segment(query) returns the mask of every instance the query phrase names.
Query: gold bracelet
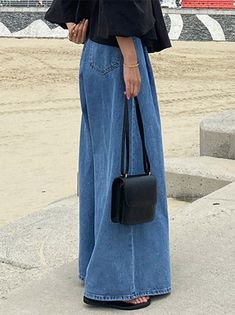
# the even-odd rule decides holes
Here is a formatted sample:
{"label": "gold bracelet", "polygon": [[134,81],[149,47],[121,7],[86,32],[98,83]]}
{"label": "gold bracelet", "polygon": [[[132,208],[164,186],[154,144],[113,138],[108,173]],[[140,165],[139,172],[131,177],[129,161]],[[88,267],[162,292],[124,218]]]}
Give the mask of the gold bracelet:
{"label": "gold bracelet", "polygon": [[135,64],[129,64],[129,65],[124,63],[124,66],[126,66],[130,68],[136,67],[140,64],[138,62]]}

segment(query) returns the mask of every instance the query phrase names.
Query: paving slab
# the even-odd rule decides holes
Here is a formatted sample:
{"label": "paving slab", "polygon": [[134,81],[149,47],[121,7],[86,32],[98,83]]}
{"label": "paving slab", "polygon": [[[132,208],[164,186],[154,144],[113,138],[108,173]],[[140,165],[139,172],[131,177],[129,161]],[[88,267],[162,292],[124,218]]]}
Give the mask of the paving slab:
{"label": "paving slab", "polygon": [[178,198],[184,200],[195,200],[204,196],[225,186],[226,185],[235,181],[235,160],[226,159],[207,156],[198,156],[200,157],[168,158],[165,159],[165,167],[167,191],[168,197]]}
{"label": "paving slab", "polygon": [[227,111],[219,112],[210,114],[201,121],[200,126],[200,155],[204,156],[209,156],[228,159],[235,159],[235,111],[229,110]]}
{"label": "paving slab", "polygon": [[[150,306],[137,312],[152,315],[160,314],[169,315],[178,314],[213,315],[232,314],[234,310],[234,285],[235,281],[234,252],[234,245],[233,238],[234,234],[235,182],[226,186],[175,211],[170,212],[170,235],[172,282],[172,293],[164,297],[154,298]],[[28,314],[43,315],[108,314],[117,314],[123,312],[119,310],[99,308],[86,305],[82,302],[83,290],[83,282],[77,278],[77,268],[76,259],[68,263],[49,271],[39,278],[32,280],[20,287],[10,292],[9,296],[1,300],[0,313],[10,315],[24,315]]]}
{"label": "paving slab", "polygon": [[21,285],[25,282],[37,277],[45,272],[72,261],[77,257],[78,249],[78,238],[77,234],[79,231],[77,211],[78,203],[78,198],[76,195],[53,203],[41,210],[21,218],[15,222],[8,224],[0,229],[0,297],[6,297],[9,291]]}

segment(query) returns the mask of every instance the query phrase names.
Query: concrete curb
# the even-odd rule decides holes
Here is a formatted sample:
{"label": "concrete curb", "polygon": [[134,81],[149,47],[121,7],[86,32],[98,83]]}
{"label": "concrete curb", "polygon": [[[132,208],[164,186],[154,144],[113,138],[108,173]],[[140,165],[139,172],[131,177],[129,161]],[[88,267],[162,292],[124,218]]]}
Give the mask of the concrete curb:
{"label": "concrete curb", "polygon": [[223,112],[210,114],[206,118],[201,121],[200,126],[200,155],[203,155],[215,157],[235,160],[235,111],[225,111]]}
{"label": "concrete curb", "polygon": [[230,183],[235,181],[235,160],[224,159],[220,158],[215,158],[207,156],[202,156],[198,157],[174,158],[165,158],[165,166],[167,190],[168,197],[178,198],[184,200],[195,200],[207,195],[212,192],[217,190]]}

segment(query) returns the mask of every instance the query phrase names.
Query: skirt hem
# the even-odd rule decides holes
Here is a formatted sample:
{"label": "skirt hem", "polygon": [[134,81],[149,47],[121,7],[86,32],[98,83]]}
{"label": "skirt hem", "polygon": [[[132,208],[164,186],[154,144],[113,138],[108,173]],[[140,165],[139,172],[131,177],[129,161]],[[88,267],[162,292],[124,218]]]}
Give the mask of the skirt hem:
{"label": "skirt hem", "polygon": [[115,296],[105,295],[100,295],[92,293],[86,291],[84,294],[84,296],[85,296],[92,299],[101,300],[128,300],[133,299],[140,296],[151,295],[160,295],[167,294],[171,293],[171,287],[167,287],[169,288],[159,289],[153,289],[149,290],[141,291],[127,295],[119,295]]}
{"label": "skirt hem", "polygon": [[80,280],[85,281],[85,276],[84,276],[80,274],[78,275]]}

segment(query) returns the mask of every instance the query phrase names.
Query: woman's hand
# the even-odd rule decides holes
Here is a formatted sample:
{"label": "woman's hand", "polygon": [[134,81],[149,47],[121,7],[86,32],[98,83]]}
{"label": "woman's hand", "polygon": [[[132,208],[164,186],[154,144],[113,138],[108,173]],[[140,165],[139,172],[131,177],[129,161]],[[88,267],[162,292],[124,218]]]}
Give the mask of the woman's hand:
{"label": "woman's hand", "polygon": [[[123,72],[124,74],[124,79],[126,87],[126,91],[124,92],[126,95],[128,99],[129,99],[138,95],[140,88],[141,82],[141,78],[139,69],[138,65],[137,67],[129,68],[127,66],[123,66],[124,68]],[[124,62],[128,64],[128,63],[124,61]],[[136,63],[136,62],[137,61],[133,62]]]}
{"label": "woman's hand", "polygon": [[69,22],[67,23],[66,24],[69,32],[68,36],[69,40],[77,44],[82,43],[84,43],[86,39],[86,33],[88,25],[88,19],[83,19],[83,20],[78,23],[79,24]]}
{"label": "woman's hand", "polygon": [[[141,83],[141,78],[139,69],[138,65],[137,67],[130,68],[124,65],[123,66],[123,71],[126,90],[124,93],[128,99],[129,99],[136,96],[139,92]],[[116,36],[118,43],[124,58],[124,63],[128,65],[137,63],[137,58],[135,46],[134,42],[132,37],[124,37]]]}

